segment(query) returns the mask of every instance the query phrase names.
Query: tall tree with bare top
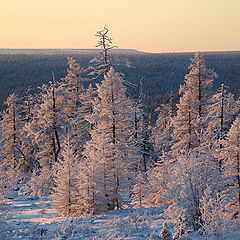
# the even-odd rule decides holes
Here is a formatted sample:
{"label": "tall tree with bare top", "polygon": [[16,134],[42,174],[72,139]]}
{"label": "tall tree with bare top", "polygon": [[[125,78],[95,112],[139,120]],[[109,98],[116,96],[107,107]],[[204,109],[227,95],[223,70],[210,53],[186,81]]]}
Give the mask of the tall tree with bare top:
{"label": "tall tree with bare top", "polygon": [[92,70],[90,74],[92,75],[96,75],[96,78],[105,73],[109,71],[111,65],[111,61],[109,55],[109,51],[114,48],[116,48],[116,46],[113,46],[112,43],[112,38],[111,38],[108,36],[109,30],[105,25],[103,30],[97,31],[97,34],[94,36],[98,37],[98,44],[95,46],[100,48],[99,54],[94,58],[91,61],[95,66],[89,69],[91,69]]}

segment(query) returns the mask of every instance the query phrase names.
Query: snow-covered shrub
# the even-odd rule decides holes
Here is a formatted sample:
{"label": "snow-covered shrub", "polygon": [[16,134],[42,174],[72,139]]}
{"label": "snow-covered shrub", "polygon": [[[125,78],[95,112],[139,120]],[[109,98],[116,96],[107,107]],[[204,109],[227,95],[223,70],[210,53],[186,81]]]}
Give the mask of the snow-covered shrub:
{"label": "snow-covered shrub", "polygon": [[150,220],[150,216],[146,213],[142,214],[138,212],[135,212],[129,216],[129,219],[131,224],[137,231],[148,228],[150,224],[151,218]]}
{"label": "snow-covered shrub", "polygon": [[172,235],[170,231],[168,230],[166,222],[165,224],[164,222],[163,227],[160,233],[160,237],[165,240],[171,240],[172,239]]}
{"label": "snow-covered shrub", "polygon": [[27,225],[27,226],[16,231],[15,237],[16,239],[35,240],[45,240],[53,238],[49,235],[49,232],[47,228],[39,227],[38,225],[36,226]]}
{"label": "snow-covered shrub", "polygon": [[121,218],[115,218],[112,220],[108,221],[107,225],[108,225],[109,228],[118,228],[122,222],[120,219]]}
{"label": "snow-covered shrub", "polygon": [[94,232],[89,226],[85,226],[82,218],[67,218],[67,219],[61,222],[57,223],[57,234],[55,234],[55,236],[54,240],[62,240],[69,239],[67,240],[80,239],[84,239],[90,235],[94,233]]}
{"label": "snow-covered shrub", "polygon": [[9,219],[9,214],[11,211],[11,207],[10,205],[5,203],[4,201],[0,200],[0,239],[12,239],[13,233],[13,229],[11,225],[7,222],[8,217]]}
{"label": "snow-covered shrub", "polygon": [[91,239],[94,240],[121,240],[123,239],[121,235],[120,237],[118,233],[111,233],[101,232],[97,234]]}
{"label": "snow-covered shrub", "polygon": [[226,198],[219,193],[213,194],[210,188],[211,187],[207,187],[205,191],[203,196],[200,201],[200,208],[202,216],[201,219],[202,219],[202,223],[201,224],[207,239],[208,240],[228,239],[226,237],[237,224],[232,218],[232,213],[227,209],[226,208]]}
{"label": "snow-covered shrub", "polygon": [[29,181],[27,182],[26,187],[26,194],[30,195],[31,196],[37,196],[41,198],[44,197],[48,197],[52,190],[53,180],[52,171],[44,167],[42,168],[41,169],[41,175],[39,171],[39,170],[33,172],[33,173]]}
{"label": "snow-covered shrub", "polygon": [[114,218],[114,219],[107,222],[107,226],[112,229],[116,229],[116,230],[119,234],[119,236],[127,238],[126,237],[132,236],[137,233],[139,233],[148,229],[149,229],[151,218],[148,213],[141,213],[134,211],[133,213],[129,212],[129,215],[125,218]]}
{"label": "snow-covered shrub", "polygon": [[132,235],[133,229],[130,223],[129,224],[129,219],[123,220],[125,219],[115,218],[114,219],[107,222],[107,224],[108,228],[112,229],[116,229],[118,233],[119,236],[122,236],[127,237]]}
{"label": "snow-covered shrub", "polygon": [[184,220],[184,211],[186,211],[182,208],[179,208],[179,206],[171,205],[165,212],[165,213],[167,216],[168,221],[171,223],[173,223],[175,232],[174,231],[173,238],[174,239],[180,239],[183,237],[187,236],[188,231],[187,230],[186,222]]}
{"label": "snow-covered shrub", "polygon": [[78,183],[77,176],[82,174],[78,172],[78,161],[74,155],[71,142],[70,135],[64,138],[63,150],[61,153],[62,158],[55,164],[53,176],[54,182],[53,192],[51,195],[52,204],[54,208],[60,216],[76,216],[82,214],[84,211],[84,203],[79,201],[82,194],[83,196],[83,192],[78,191],[77,187]]}
{"label": "snow-covered shrub", "polygon": [[152,234],[150,234],[147,239],[148,240],[163,240],[158,234],[154,233]]}
{"label": "snow-covered shrub", "polygon": [[57,224],[58,228],[57,229],[57,234],[55,239],[58,240],[56,239],[62,240],[69,239],[73,238],[75,234],[77,229],[76,225],[74,221],[74,219],[68,219],[65,221],[61,222]]}
{"label": "snow-covered shrub", "polygon": [[201,227],[200,223],[201,217],[200,205],[200,200],[203,195],[207,185],[218,189],[220,183],[219,178],[218,165],[211,161],[208,155],[200,152],[195,151],[191,151],[188,153],[181,154],[177,157],[177,161],[174,164],[170,172],[171,176],[169,176],[169,182],[166,194],[169,194],[169,198],[173,199],[172,203],[165,212],[170,220],[177,227],[181,223],[182,230],[185,229],[185,231],[196,231]]}
{"label": "snow-covered shrub", "polygon": [[145,200],[147,188],[146,187],[147,183],[146,179],[145,174],[139,171],[139,172],[136,176],[136,184],[134,185],[133,192],[134,193],[132,199],[133,202],[136,207],[140,208],[142,207]]}

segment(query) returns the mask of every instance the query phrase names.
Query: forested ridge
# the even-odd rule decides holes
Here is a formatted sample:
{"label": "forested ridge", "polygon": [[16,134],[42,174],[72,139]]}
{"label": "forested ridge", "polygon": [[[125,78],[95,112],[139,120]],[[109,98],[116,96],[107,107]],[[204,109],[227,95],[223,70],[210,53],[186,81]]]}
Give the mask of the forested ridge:
{"label": "forested ridge", "polygon": [[[154,110],[162,103],[166,103],[169,93],[173,90],[175,94],[175,101],[178,102],[178,86],[184,82],[184,77],[188,71],[189,60],[195,53],[157,54],[138,53],[140,54],[117,54],[116,58],[121,62],[127,59],[130,63],[132,67],[130,68],[122,64],[116,64],[115,69],[125,74],[127,80],[132,83],[136,84],[137,88],[128,87],[128,92],[133,95],[137,95],[139,91],[139,82],[142,81],[142,86],[145,96],[145,101],[150,113],[154,114]],[[56,79],[61,79],[66,75],[67,69],[67,57],[73,57],[82,67],[88,67],[90,60],[95,56],[91,54],[50,54],[34,55],[22,54],[0,55],[0,85],[1,91],[0,102],[2,108],[4,101],[9,94],[15,92],[22,96],[29,87],[35,89],[43,83],[48,83],[52,78],[52,71],[54,71]],[[240,87],[239,74],[240,76],[240,52],[211,52],[209,53],[202,53],[209,68],[213,68],[217,72],[218,76],[216,80],[213,84],[213,89],[217,89],[223,83],[229,87],[229,90],[238,96],[238,90]],[[97,82],[101,82],[101,77],[96,80],[91,80],[93,85]]]}

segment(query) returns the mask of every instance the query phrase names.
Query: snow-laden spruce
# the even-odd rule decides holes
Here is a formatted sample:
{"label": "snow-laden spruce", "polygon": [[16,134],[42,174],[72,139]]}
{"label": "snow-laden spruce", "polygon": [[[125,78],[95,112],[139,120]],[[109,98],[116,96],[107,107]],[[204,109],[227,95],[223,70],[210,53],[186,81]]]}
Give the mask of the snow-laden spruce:
{"label": "snow-laden spruce", "polygon": [[80,155],[83,149],[83,145],[84,145],[86,141],[90,139],[89,132],[89,128],[90,130],[89,124],[86,120],[86,115],[91,113],[91,109],[89,107],[91,103],[93,96],[93,91],[91,85],[90,85],[88,90],[85,90],[84,85],[87,81],[82,75],[87,71],[83,68],[73,59],[68,57],[68,62],[69,66],[67,74],[60,83],[61,92],[64,97],[63,108],[63,114],[66,119],[66,131],[71,135],[71,139],[73,151],[75,155]]}
{"label": "snow-laden spruce", "polygon": [[208,153],[213,159],[213,161],[217,161],[219,164],[219,171],[222,171],[222,160],[224,154],[222,154],[223,146],[222,142],[225,138],[227,133],[229,130],[232,123],[236,117],[236,115],[239,110],[233,94],[227,92],[226,87],[222,83],[222,86],[218,89],[216,93],[212,95],[211,100],[211,104],[209,107],[209,112],[207,116],[207,122],[208,124],[207,129],[206,136],[202,145],[206,145],[204,151],[208,152]]}
{"label": "snow-laden spruce", "polygon": [[99,84],[97,84],[97,89],[98,97],[95,98],[93,102],[93,113],[89,121],[94,124],[94,126],[90,133],[91,133],[91,140],[87,142],[86,147],[84,152],[87,178],[88,178],[88,196],[86,196],[91,204],[92,212],[97,212],[109,210],[122,207],[128,191],[132,172],[134,171],[134,164],[136,152],[136,147],[131,138],[134,133],[134,114],[132,110],[132,104],[130,100],[126,95],[126,87],[123,85],[124,81],[122,75],[116,72],[111,68],[104,76],[104,80]]}
{"label": "snow-laden spruce", "polygon": [[[22,157],[21,152],[20,145],[21,143],[20,138],[21,120],[19,102],[18,96],[14,94],[11,94],[4,103],[7,107],[2,113],[2,118],[0,122],[1,128],[1,137],[2,153],[3,151],[1,162],[1,166],[3,173],[1,173],[5,175],[5,180],[10,186],[14,186],[18,181],[20,176],[18,176],[20,172],[19,170],[24,170],[24,165],[26,166],[27,164]],[[6,176],[4,172],[9,172]],[[20,164],[24,161],[25,164]]]}
{"label": "snow-laden spruce", "polygon": [[29,185],[31,189],[34,193],[39,194],[48,195],[52,191],[53,183],[52,169],[54,165],[59,159],[59,155],[61,148],[61,140],[63,128],[64,121],[64,117],[62,113],[63,96],[61,95],[59,85],[55,82],[50,82],[49,86],[43,84],[40,90],[37,103],[34,108],[33,112],[34,116],[31,122],[26,124],[25,129],[36,144],[38,148],[36,158],[40,166],[36,165],[36,169],[34,169],[34,173]]}
{"label": "snow-laden spruce", "polygon": [[74,149],[72,146],[69,135],[64,139],[63,150],[61,154],[61,157],[58,162],[54,166],[54,172],[53,176],[54,182],[53,192],[51,197],[52,203],[54,207],[57,211],[60,216],[75,216],[81,214],[81,205],[77,203],[79,195],[83,195],[83,192],[78,192],[78,177],[79,173],[78,168],[79,160],[74,153]]}
{"label": "snow-laden spruce", "polygon": [[233,212],[233,216],[236,217],[240,215],[240,118],[239,115],[233,123],[227,135],[226,140],[223,141],[224,149],[223,153],[225,157],[224,162],[223,160],[224,171],[228,188],[227,191],[229,201],[229,205],[230,209],[232,209]]}
{"label": "snow-laden spruce", "polygon": [[179,93],[181,95],[179,104],[177,104],[177,116],[173,119],[174,131],[174,135],[177,141],[173,144],[173,149],[175,153],[181,151],[193,149],[195,147],[199,146],[200,142],[199,135],[207,126],[206,117],[210,103],[211,91],[212,83],[216,75],[213,71],[206,68],[205,66],[205,62],[201,54],[197,53],[193,59],[191,59],[192,62],[189,67],[191,71],[185,77],[185,85],[180,86]]}
{"label": "snow-laden spruce", "polygon": [[156,150],[158,156],[167,155],[170,151],[174,141],[173,132],[173,126],[172,121],[175,115],[175,107],[176,107],[173,101],[173,92],[171,92],[170,99],[169,103],[165,104],[161,104],[161,106],[155,110],[159,112],[158,114],[158,118],[157,118],[155,126],[153,127],[152,136],[155,145],[155,152]]}

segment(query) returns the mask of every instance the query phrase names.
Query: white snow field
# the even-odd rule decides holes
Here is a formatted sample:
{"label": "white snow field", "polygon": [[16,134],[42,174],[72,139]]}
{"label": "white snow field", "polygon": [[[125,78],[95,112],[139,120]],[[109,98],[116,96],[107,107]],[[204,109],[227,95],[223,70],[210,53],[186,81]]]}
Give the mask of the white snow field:
{"label": "white snow field", "polygon": [[[168,238],[163,238],[161,237],[164,221],[162,212],[160,208],[148,208],[115,210],[91,216],[71,218],[63,217],[59,217],[48,201],[37,198],[30,198],[19,196],[9,200],[11,214],[8,218],[7,223],[3,224],[0,220],[0,240],[11,239],[24,239],[28,240],[41,239],[56,239],[67,240],[78,239],[95,240],[102,239],[106,240],[121,239],[129,239],[134,240],[147,239],[151,240],[168,239],[172,239],[172,237]],[[181,239],[201,240],[206,239],[201,232],[190,234],[188,238],[183,238]],[[231,240],[240,240],[240,232],[234,231],[224,239]],[[166,228],[167,232],[174,234],[173,226],[169,223]],[[223,238],[214,238],[218,240]]]}
{"label": "white snow field", "polygon": [[161,210],[156,208],[133,209],[116,210],[88,217],[80,218],[73,218],[59,217],[48,201],[40,201],[40,199],[32,198],[17,197],[8,201],[13,206],[13,212],[8,221],[12,225],[13,233],[13,237],[10,239],[137,239],[155,239],[151,237],[159,235],[162,227],[163,219],[161,219]]}

